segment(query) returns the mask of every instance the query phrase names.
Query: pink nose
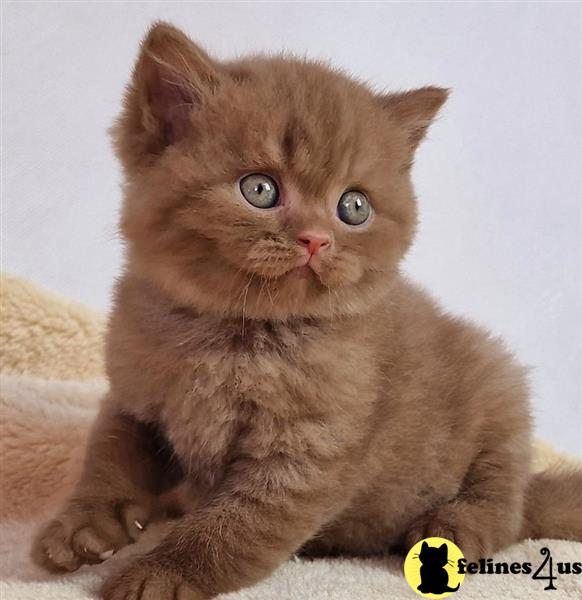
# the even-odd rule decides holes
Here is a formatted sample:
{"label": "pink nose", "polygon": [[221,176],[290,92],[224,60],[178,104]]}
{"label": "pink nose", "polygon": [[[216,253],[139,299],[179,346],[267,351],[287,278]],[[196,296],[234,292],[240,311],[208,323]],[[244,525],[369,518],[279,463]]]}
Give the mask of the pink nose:
{"label": "pink nose", "polygon": [[330,245],[330,238],[324,235],[313,233],[303,233],[298,236],[297,240],[299,244],[305,247],[311,255],[316,254],[320,249]]}

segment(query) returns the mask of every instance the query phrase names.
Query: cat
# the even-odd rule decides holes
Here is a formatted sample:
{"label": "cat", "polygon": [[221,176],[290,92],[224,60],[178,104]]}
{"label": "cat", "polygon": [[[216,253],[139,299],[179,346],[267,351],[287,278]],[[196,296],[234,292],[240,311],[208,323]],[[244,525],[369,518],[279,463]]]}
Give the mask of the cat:
{"label": "cat", "polygon": [[421,583],[417,589],[424,594],[431,594],[440,595],[449,592],[454,592],[459,589],[460,584],[453,588],[448,586],[449,576],[445,568],[448,561],[448,550],[447,545],[443,543],[440,547],[430,547],[425,540],[422,545],[419,557],[422,565],[420,569]]}
{"label": "cat", "polygon": [[314,557],[332,554],[361,555],[402,551],[427,536],[443,536],[458,544],[468,559],[485,556],[529,535],[582,539],[581,473],[530,475],[531,424],[526,373],[499,341],[469,322],[447,315],[430,297],[401,274],[399,266],[413,240],[418,217],[411,176],[415,151],[447,97],[447,90],[429,86],[407,92],[377,93],[328,65],[284,56],[260,56],[219,62],[170,24],[156,23],[144,39],[113,135],[125,178],[121,230],[126,243],[125,268],[117,284],[106,344],[109,389],[89,439],[83,475],[60,513],[39,532],[32,551],[35,562],[56,573],[103,560],[135,539],[172,504],[173,522],[159,545],[104,582],[104,599],[200,599],[249,586],[266,577],[295,552]]}

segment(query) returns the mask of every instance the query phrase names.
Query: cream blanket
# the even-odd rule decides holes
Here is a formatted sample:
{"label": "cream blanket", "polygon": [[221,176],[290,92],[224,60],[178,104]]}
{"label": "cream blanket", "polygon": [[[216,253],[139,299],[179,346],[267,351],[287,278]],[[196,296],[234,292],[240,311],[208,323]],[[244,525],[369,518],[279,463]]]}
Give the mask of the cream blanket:
{"label": "cream blanket", "polygon": [[[86,308],[52,295],[16,278],[2,276],[2,325],[0,332],[0,357],[2,368],[0,383],[0,477],[2,493],[0,508],[0,597],[4,600],[82,600],[93,598],[104,575],[129,553],[137,552],[161,534],[154,529],[140,546],[127,549],[106,564],[96,567],[85,567],[63,578],[45,574],[32,565],[28,556],[31,539],[38,524],[54,511],[71,486],[79,469],[87,432],[94,416],[99,399],[106,389],[102,358],[104,319]],[[225,600],[410,600],[416,597],[402,576],[401,563],[396,557],[382,560],[347,560],[289,561],[270,578],[254,588],[225,596]],[[522,575],[479,575],[467,578],[456,596],[461,599],[513,599],[582,598],[582,576],[560,576],[556,582],[557,592],[544,591],[545,582]],[[540,563],[539,549],[545,545],[551,549],[555,562],[582,561],[582,544],[560,541],[525,541],[497,555],[494,560]],[[556,454],[547,445],[539,444],[536,450],[536,468],[557,468],[575,460]]]}

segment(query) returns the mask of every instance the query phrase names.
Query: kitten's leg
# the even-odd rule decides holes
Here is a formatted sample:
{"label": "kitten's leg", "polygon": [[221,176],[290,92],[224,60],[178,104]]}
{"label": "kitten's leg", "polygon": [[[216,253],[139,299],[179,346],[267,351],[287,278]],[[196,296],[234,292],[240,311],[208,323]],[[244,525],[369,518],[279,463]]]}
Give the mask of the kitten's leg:
{"label": "kitten's leg", "polygon": [[100,562],[128,543],[135,541],[151,518],[154,507],[154,494],[160,482],[160,467],[152,453],[151,433],[146,427],[130,417],[118,414],[109,402],[103,408],[92,430],[88,444],[82,476],[64,509],[39,533],[33,547],[32,556],[36,563],[52,571],[71,571],[86,563]]}
{"label": "kitten's leg", "polygon": [[455,499],[428,512],[414,522],[405,537],[405,551],[423,538],[436,536],[448,539],[457,544],[469,561],[490,556],[494,552],[518,540],[523,516],[524,496],[529,467],[529,438],[516,431],[516,440],[497,441],[477,455],[464,480],[459,494]]}
{"label": "kitten's leg", "polygon": [[171,600],[175,598],[199,600],[252,585],[270,574],[349,502],[349,493],[337,491],[341,477],[333,464],[320,468],[275,457],[233,466],[239,473],[227,475],[225,483],[205,506],[177,521],[159,546],[125,570],[106,582],[102,592],[106,600],[144,599]]}

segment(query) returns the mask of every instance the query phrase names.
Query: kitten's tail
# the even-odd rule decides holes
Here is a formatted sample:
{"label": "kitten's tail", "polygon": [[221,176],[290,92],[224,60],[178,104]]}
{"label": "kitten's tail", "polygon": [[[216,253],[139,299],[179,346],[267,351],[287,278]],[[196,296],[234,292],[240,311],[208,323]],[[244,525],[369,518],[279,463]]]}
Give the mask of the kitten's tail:
{"label": "kitten's tail", "polygon": [[549,538],[582,541],[582,469],[563,468],[555,471],[543,471],[532,476],[526,495],[525,512],[520,538]]}

